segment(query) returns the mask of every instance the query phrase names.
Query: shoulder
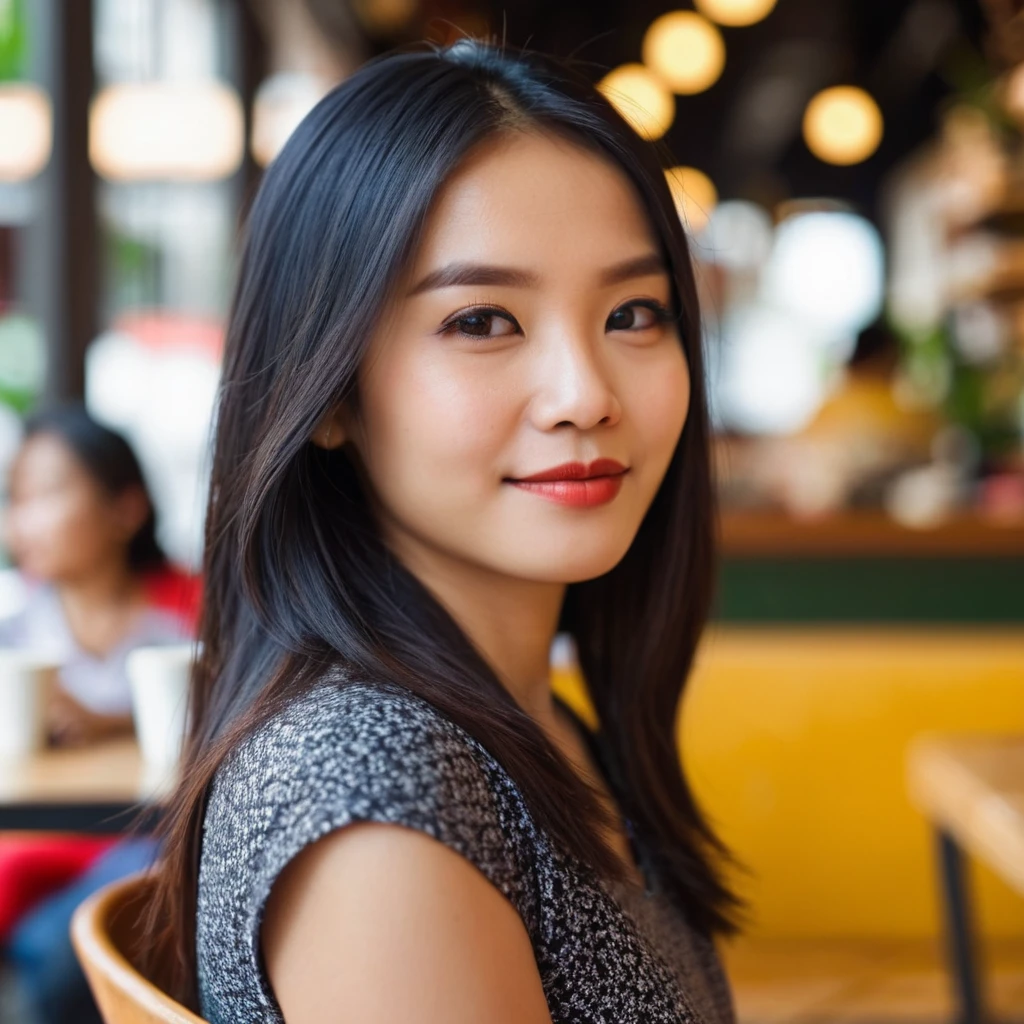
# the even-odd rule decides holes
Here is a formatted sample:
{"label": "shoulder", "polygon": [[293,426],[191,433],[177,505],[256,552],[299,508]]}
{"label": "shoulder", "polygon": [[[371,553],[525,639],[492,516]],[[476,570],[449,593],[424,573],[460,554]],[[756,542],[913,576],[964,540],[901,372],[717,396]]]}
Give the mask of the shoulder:
{"label": "shoulder", "polygon": [[336,831],[302,853],[284,872],[270,898],[262,930],[262,952],[275,997],[288,1021],[325,1020],[338,1013],[368,1020],[474,1021],[551,1023],[530,937],[515,909],[473,866],[439,842],[411,829],[373,824]]}
{"label": "shoulder", "polygon": [[361,822],[402,825],[434,838],[470,862],[513,904],[528,927],[536,912],[535,886],[532,880],[536,836],[522,800],[510,778],[477,741],[429,703],[406,690],[387,684],[326,680],[296,700],[239,745],[219,768],[206,807],[200,875],[200,899],[216,909],[231,906],[251,924],[257,920],[279,874],[304,848],[336,830]]}
{"label": "shoulder", "polygon": [[[215,783],[212,801],[215,807],[221,793],[231,792],[224,809],[235,814],[241,796],[275,808],[278,813],[311,811],[314,805],[356,819],[421,818],[424,825],[453,802],[482,813],[503,796],[511,797],[504,772],[472,737],[423,699],[394,685],[347,681],[333,677],[320,682],[248,737],[225,761]],[[253,786],[255,779],[266,785]]]}

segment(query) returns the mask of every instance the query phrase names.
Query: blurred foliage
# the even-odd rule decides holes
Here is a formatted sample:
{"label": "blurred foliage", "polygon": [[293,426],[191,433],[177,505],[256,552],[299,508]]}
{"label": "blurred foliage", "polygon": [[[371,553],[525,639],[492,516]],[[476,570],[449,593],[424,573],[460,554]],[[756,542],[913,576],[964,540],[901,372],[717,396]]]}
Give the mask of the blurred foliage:
{"label": "blurred foliage", "polygon": [[114,309],[120,309],[158,306],[160,302],[159,285],[159,274],[161,253],[157,245],[120,232],[109,225],[105,225],[103,240],[105,267],[111,293],[111,304]]}
{"label": "blurred foliage", "polygon": [[16,80],[24,77],[27,60],[28,37],[27,22],[27,9],[25,0],[0,0],[0,81]]}
{"label": "blurred foliage", "polygon": [[29,410],[41,394],[45,380],[45,342],[40,326],[34,319],[24,315],[10,314],[0,318],[0,402],[23,414]]}
{"label": "blurred foliage", "polygon": [[931,330],[909,331],[894,323],[892,327],[900,342],[902,372],[917,400],[941,410],[948,421],[963,428],[973,436],[986,463],[997,463],[1019,450],[1021,443],[1021,405],[1024,394],[1024,360],[1018,352],[1012,350],[984,363],[970,363],[960,355],[952,333],[952,321],[948,320]]}

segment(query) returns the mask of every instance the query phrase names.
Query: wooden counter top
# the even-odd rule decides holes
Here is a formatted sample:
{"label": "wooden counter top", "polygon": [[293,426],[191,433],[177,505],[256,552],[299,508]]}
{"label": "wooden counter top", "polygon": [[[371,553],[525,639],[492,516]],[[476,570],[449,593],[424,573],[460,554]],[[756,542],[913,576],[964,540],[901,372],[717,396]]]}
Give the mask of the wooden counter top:
{"label": "wooden counter top", "polygon": [[881,511],[843,512],[803,522],[780,512],[726,510],[721,514],[721,552],[727,557],[889,557],[1024,557],[1024,520],[1002,522],[965,514],[957,515],[932,528],[914,529],[900,525]]}

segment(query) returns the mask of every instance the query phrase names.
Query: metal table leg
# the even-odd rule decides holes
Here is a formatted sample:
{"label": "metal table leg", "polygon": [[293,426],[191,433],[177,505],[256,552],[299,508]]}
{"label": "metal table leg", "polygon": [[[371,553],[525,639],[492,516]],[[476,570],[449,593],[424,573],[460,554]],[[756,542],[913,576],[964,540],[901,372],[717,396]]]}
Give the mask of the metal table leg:
{"label": "metal table leg", "polygon": [[955,987],[958,1004],[958,1024],[981,1024],[985,1021],[976,946],[974,938],[962,852],[951,835],[940,829],[937,833],[942,880],[944,920],[949,964]]}

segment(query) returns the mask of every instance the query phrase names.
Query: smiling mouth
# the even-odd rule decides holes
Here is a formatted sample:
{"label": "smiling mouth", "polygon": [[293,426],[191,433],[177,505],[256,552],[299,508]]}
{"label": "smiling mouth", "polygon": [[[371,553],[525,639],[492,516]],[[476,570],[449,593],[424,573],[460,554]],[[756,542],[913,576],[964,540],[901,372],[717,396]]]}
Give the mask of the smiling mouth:
{"label": "smiling mouth", "polygon": [[613,500],[619,493],[624,477],[630,470],[614,459],[598,459],[588,465],[580,462],[566,463],[524,478],[508,478],[504,481],[522,490],[558,504],[579,508],[589,508],[603,505]]}

